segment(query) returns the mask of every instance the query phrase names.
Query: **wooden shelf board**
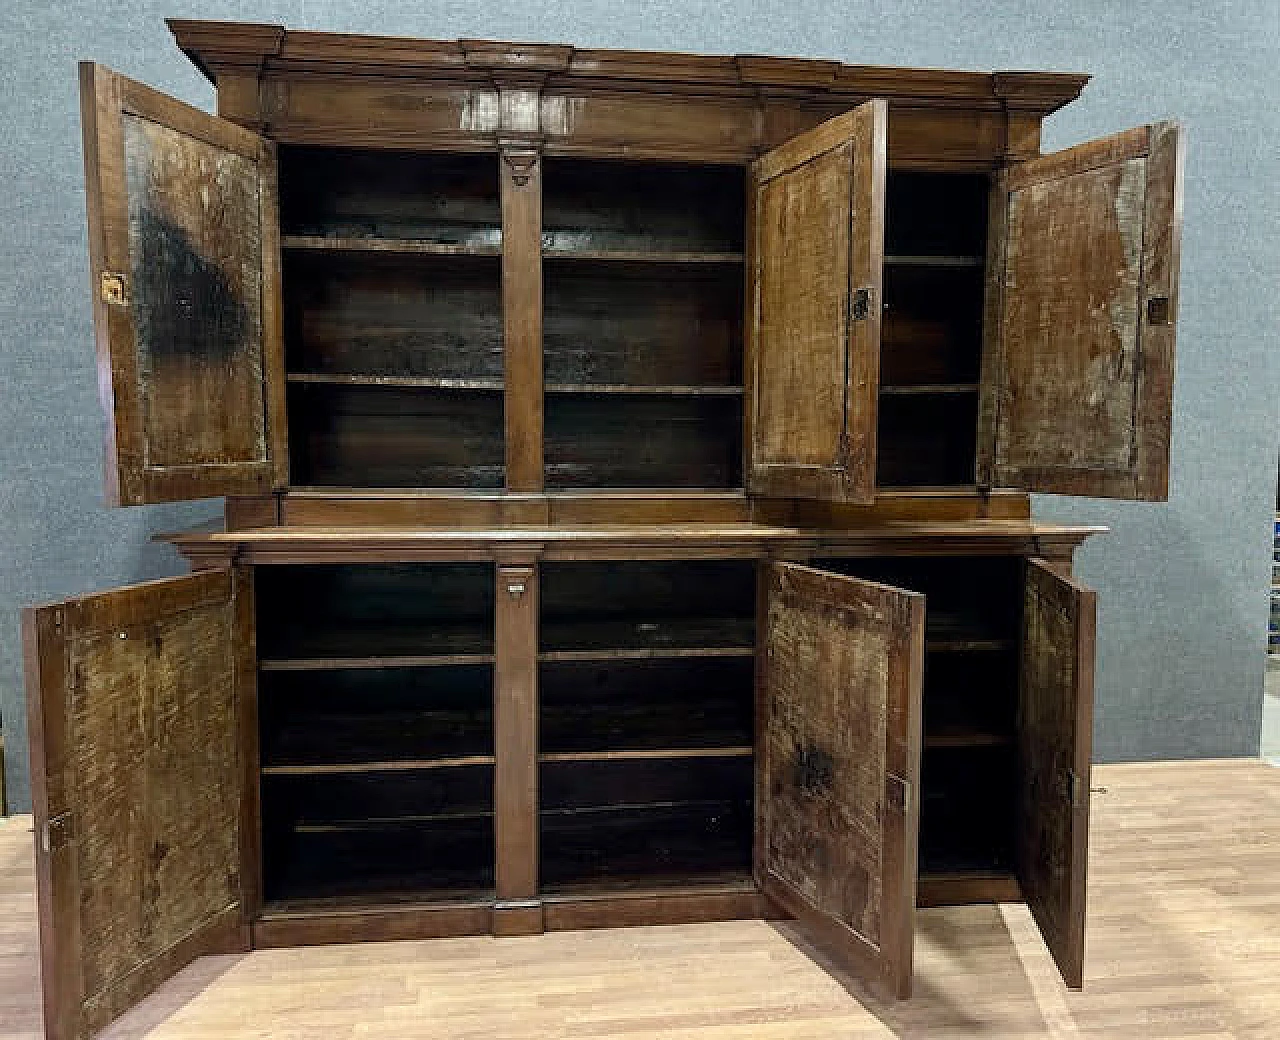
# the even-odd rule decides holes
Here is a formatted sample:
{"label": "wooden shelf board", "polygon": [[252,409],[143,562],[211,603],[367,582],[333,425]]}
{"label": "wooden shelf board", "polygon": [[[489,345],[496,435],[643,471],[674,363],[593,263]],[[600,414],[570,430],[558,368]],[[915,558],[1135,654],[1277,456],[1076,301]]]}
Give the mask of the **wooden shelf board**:
{"label": "wooden shelf board", "polygon": [[547,808],[543,807],[538,810],[539,817],[568,817],[586,815],[632,814],[650,812],[654,813],[697,810],[702,811],[730,806],[742,807],[751,801],[749,795],[745,798],[696,798],[635,802],[620,802],[597,805],[570,806]]}
{"label": "wooden shelf board", "polygon": [[338,820],[319,822],[296,822],[289,829],[294,833],[304,834],[341,833],[383,830],[451,822],[492,820],[496,814],[491,810],[466,810],[462,811],[397,817]]}
{"label": "wooden shelf board", "polygon": [[924,383],[918,384],[885,385],[880,388],[880,394],[886,396],[917,396],[940,395],[953,395],[977,393],[981,386],[977,383]]}
{"label": "wooden shelf board", "polygon": [[322,373],[290,372],[286,377],[288,383],[295,384],[308,384],[348,386],[431,389],[478,392],[501,392],[506,388],[503,379],[403,376],[372,374]]}
{"label": "wooden shelf board", "polygon": [[885,266],[956,268],[982,268],[986,260],[980,255],[943,255],[921,254],[885,254],[884,259]]}
{"label": "wooden shelf board", "polygon": [[751,757],[754,753],[751,745],[725,747],[699,748],[615,749],[611,750],[539,753],[538,758],[539,763],[656,760],[690,759],[699,758],[734,758]]}
{"label": "wooden shelf board", "polygon": [[389,655],[381,656],[321,658],[315,657],[275,658],[260,660],[259,667],[260,672],[321,671],[359,669],[422,668],[467,665],[490,665],[495,663],[495,654],[438,654],[434,655]]}
{"label": "wooden shelf board", "polygon": [[989,748],[1011,746],[1013,739],[1012,734],[987,731],[976,731],[953,730],[934,733],[926,733],[924,737],[925,750],[938,749]]}
{"label": "wooden shelf board", "polygon": [[755,656],[754,647],[696,647],[682,648],[660,647],[656,648],[600,649],[543,651],[538,654],[538,662],[543,663],[588,662],[619,660],[648,660],[694,658],[738,658]]}
{"label": "wooden shelf board", "polygon": [[427,239],[395,238],[372,236],[347,236],[285,235],[281,238],[281,248],[288,251],[337,252],[368,252],[432,256],[466,256],[499,257],[502,252],[501,245],[492,243],[447,243]]}
{"label": "wooden shelf board", "polygon": [[336,913],[347,915],[373,914],[389,911],[405,911],[423,907],[437,908],[444,906],[488,907],[493,901],[493,888],[443,888],[407,891],[391,890],[375,890],[357,895],[321,896],[265,900],[262,909],[261,920],[288,919],[313,916],[327,917]]}
{"label": "wooden shelf board", "polygon": [[714,873],[703,876],[683,874],[665,875],[639,875],[633,878],[603,878],[594,882],[574,882],[548,885],[541,890],[546,902],[615,898],[622,897],[641,899],[657,896],[692,895],[725,892],[750,892],[758,889],[750,873],[731,871]]}
{"label": "wooden shelf board", "polygon": [[740,252],[708,251],[636,250],[625,249],[583,250],[555,248],[544,248],[542,253],[544,260],[557,260],[603,262],[624,262],[721,265],[740,264],[744,261],[744,254]]}
{"label": "wooden shelf board", "polygon": [[926,636],[925,647],[926,653],[955,653],[1007,651],[1013,648],[1015,642],[1011,639],[959,638],[943,638],[931,639]]}
{"label": "wooden shelf board", "polygon": [[476,766],[492,766],[495,762],[494,755],[474,755],[445,758],[423,759],[411,759],[341,763],[282,765],[268,765],[261,768],[261,775],[297,776],[419,771]]}
{"label": "wooden shelf board", "polygon": [[742,396],[744,387],[735,385],[673,385],[566,383],[546,383],[544,389],[547,393],[562,394],[596,394],[674,396]]}

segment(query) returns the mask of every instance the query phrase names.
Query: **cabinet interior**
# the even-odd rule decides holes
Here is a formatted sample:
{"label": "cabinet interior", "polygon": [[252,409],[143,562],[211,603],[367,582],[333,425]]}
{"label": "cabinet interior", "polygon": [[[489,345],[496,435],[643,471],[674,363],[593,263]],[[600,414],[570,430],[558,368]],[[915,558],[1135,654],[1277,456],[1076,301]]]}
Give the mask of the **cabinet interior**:
{"label": "cabinet interior", "polygon": [[886,178],[885,246],[878,439],[877,485],[885,487],[973,485],[975,472],[989,180],[985,175],[890,171]]}
{"label": "cabinet interior", "polygon": [[544,890],[553,893],[589,888],[663,885],[747,879],[750,873],[753,808],[753,710],[755,561],[633,561],[622,563],[546,563],[542,569],[539,657],[539,787],[540,875]]}
{"label": "cabinet interior", "polygon": [[1014,871],[1015,803],[1017,784],[1015,749],[1018,709],[1021,609],[1025,563],[1018,557],[823,559],[814,566],[923,593],[927,596],[923,693],[924,730],[919,843],[920,878],[1010,874]]}
{"label": "cabinet interior", "polygon": [[[493,885],[493,574],[488,564],[279,565],[256,568],[264,886],[268,907],[486,895]],[[750,881],[753,824],[756,568],[754,560],[547,562],[541,567],[538,658],[539,874],[545,894]],[[813,566],[922,592],[927,596],[919,871],[922,878],[1010,875],[1013,870],[1020,615],[1025,563],[1017,557],[816,559]]]}
{"label": "cabinet interior", "polygon": [[336,903],[482,896],[491,890],[494,876],[493,569],[487,564],[272,566],[255,568],[259,668],[258,697],[264,895],[269,908]]}
{"label": "cabinet interior", "polygon": [[283,302],[291,479],[293,485],[327,487],[502,488],[504,479],[503,365],[501,275],[501,216],[497,158],[487,155],[281,147],[280,154],[280,212],[283,254]]}
{"label": "cabinet interior", "polygon": [[[290,483],[303,487],[501,489],[505,481],[502,238],[498,158],[493,155],[284,146],[279,152]],[[737,489],[743,485],[745,176],[743,166],[545,157],[542,194],[544,482],[548,489]],[[883,488],[973,485],[981,346],[988,180],[985,175],[890,171],[887,182],[877,481]]]}
{"label": "cabinet interior", "polygon": [[543,222],[545,478],[547,488],[736,488],[742,485],[743,372],[742,367],[744,176],[743,167],[547,158],[543,173]]}

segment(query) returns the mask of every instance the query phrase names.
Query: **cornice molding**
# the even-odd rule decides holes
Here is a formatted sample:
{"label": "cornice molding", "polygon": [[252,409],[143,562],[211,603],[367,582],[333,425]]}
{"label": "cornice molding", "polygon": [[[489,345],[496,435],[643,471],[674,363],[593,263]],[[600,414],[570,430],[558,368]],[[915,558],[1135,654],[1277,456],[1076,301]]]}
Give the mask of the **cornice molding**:
{"label": "cornice molding", "polygon": [[778,97],[882,97],[905,104],[964,104],[1045,115],[1076,99],[1090,78],[1083,74],[1016,71],[980,72],[851,65],[830,60],[752,56],[721,56],[618,50],[579,49],[566,45],[473,40],[439,41],[288,30],[278,25],[170,19],[167,23],[180,48],[215,85],[220,74],[258,70],[290,76],[349,74],[402,78],[499,81],[505,84],[546,82],[549,86],[628,89],[642,83],[688,92],[698,88]]}

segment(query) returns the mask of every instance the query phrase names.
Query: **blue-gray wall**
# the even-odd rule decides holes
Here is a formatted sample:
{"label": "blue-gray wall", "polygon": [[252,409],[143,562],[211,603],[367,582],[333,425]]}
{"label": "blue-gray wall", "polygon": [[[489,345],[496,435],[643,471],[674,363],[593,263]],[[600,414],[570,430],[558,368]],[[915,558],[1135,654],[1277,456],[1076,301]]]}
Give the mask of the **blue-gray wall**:
{"label": "blue-gray wall", "polygon": [[215,516],[217,504],[107,511],[101,505],[101,448],[90,318],[75,61],[91,58],[197,105],[211,106],[212,90],[171,43],[164,16],[277,21],[299,28],[445,38],[474,37],[575,43],[584,46],[827,57],[855,63],[1092,72],[1095,78],[1079,101],[1049,121],[1044,146],[1051,149],[1166,116],[1183,119],[1189,136],[1171,500],[1167,506],[1047,498],[1035,504],[1043,519],[1108,524],[1113,532],[1088,544],[1079,571],[1101,594],[1096,752],[1099,760],[1255,754],[1259,735],[1280,387],[1277,334],[1280,258],[1280,5],[1273,0],[1220,0],[1216,3],[1086,0],[1068,4],[977,2],[832,3],[828,0],[498,0],[407,4],[375,0],[92,2],[85,0],[7,0],[0,8],[0,149],[4,161],[0,211],[0,687],[12,808],[28,806],[18,606],[180,571],[174,554],[149,542],[151,534]]}

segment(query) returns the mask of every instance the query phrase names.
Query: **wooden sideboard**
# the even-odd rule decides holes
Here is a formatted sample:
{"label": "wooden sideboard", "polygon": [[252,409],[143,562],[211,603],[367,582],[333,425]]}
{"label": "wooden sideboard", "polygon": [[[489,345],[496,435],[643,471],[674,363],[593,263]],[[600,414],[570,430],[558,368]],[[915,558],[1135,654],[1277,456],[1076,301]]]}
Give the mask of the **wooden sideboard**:
{"label": "wooden sideboard", "polygon": [[95,329],[107,436],[107,498],[119,505],[225,495],[224,529],[170,535],[194,573],[31,609],[24,613],[46,1018],[50,1038],[89,1036],[199,954],[281,945],[790,915],[878,990],[909,995],[916,905],[1026,899],[1069,986],[1081,986],[1096,598],[1070,576],[1074,548],[1097,528],[1035,524],[1028,491],[1163,500],[1167,491],[1181,191],[1181,132],[1163,122],[1041,157],[1040,120],[1079,94],[1086,76],[853,67],[827,61],[578,50],[563,46],[342,36],[230,23],[171,21],[178,44],[218,87],[216,118],[91,63],[81,69]]}

